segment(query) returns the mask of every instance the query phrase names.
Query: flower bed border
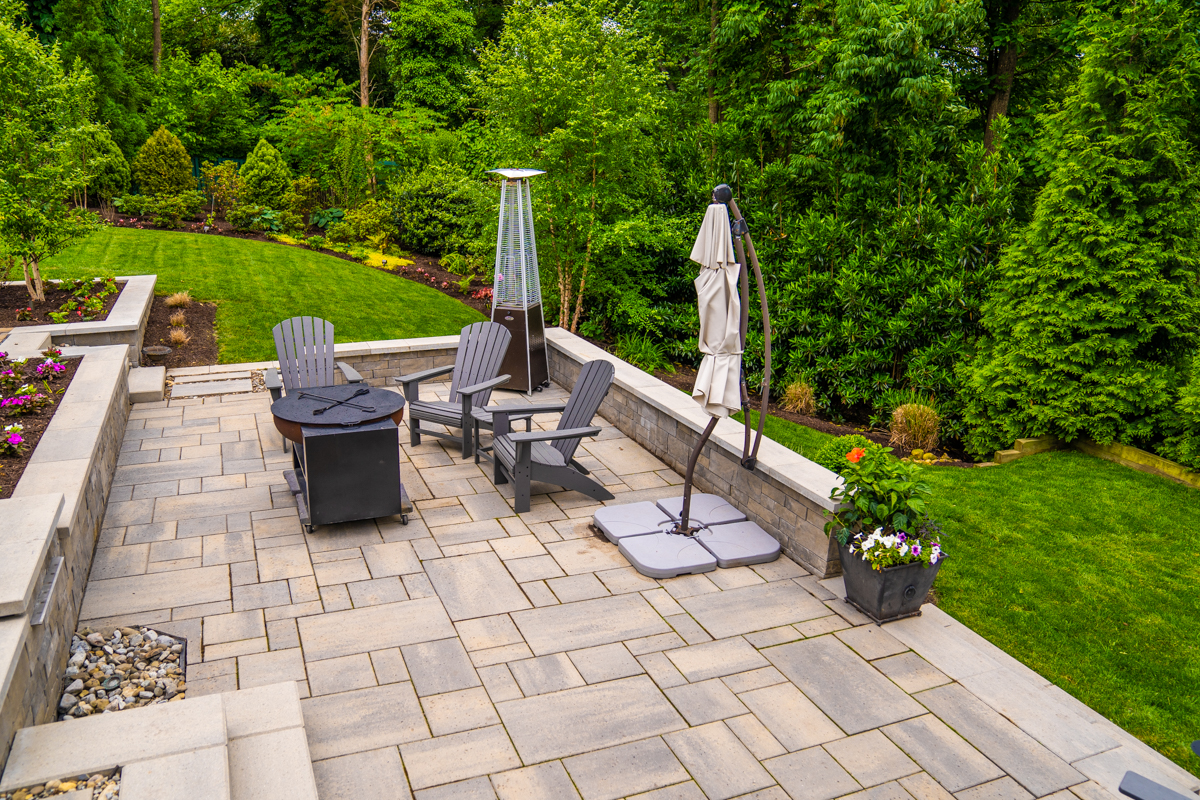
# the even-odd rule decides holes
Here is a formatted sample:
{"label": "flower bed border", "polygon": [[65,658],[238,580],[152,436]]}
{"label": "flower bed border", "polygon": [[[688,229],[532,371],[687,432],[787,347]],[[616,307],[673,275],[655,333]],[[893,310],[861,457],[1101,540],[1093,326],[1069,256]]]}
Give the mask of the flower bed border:
{"label": "flower bed border", "polygon": [[[4,342],[15,341],[22,343],[21,349],[38,350],[45,349],[37,345],[48,336],[53,344],[70,346],[89,347],[127,344],[130,349],[129,358],[135,362],[139,357],[154,295],[156,275],[119,276],[114,280],[124,284],[116,302],[105,320],[15,327]],[[4,285],[25,285],[20,282],[10,282]]]}

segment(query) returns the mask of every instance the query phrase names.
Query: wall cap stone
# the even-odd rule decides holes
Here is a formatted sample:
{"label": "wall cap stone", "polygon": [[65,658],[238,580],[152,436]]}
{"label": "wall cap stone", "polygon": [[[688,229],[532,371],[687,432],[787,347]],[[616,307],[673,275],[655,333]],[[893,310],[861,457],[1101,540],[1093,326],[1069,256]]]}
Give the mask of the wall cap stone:
{"label": "wall cap stone", "polygon": [[0,538],[0,617],[25,614],[29,610],[38,581],[65,502],[63,493],[53,493],[0,500],[0,520],[4,520],[4,536]]}

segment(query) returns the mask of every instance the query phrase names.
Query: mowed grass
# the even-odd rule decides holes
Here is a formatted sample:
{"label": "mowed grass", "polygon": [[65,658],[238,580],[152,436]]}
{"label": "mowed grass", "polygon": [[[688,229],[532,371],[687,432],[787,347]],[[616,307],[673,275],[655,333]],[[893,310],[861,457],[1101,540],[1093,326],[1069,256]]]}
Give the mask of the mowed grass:
{"label": "mowed grass", "polygon": [[[1200,775],[1200,760],[1190,751],[1190,742],[1200,738],[1200,491],[1074,451],[1058,451],[1027,457],[1010,464],[986,468],[925,467],[922,478],[934,489],[929,514],[943,524],[948,554],[936,584],[939,607],[1043,676],[1196,775]],[[771,416],[765,430],[773,439],[810,458],[830,436]]]}
{"label": "mowed grass", "polygon": [[279,244],[220,236],[106,227],[43,265],[47,278],[157,274],[156,293],[165,294],[187,290],[195,300],[218,303],[216,322],[221,364],[273,360],[276,356],[271,330],[281,320],[300,315],[318,316],[334,323],[336,342],[348,342],[457,334],[463,326],[484,319],[478,312],[428,287],[356,263]]}

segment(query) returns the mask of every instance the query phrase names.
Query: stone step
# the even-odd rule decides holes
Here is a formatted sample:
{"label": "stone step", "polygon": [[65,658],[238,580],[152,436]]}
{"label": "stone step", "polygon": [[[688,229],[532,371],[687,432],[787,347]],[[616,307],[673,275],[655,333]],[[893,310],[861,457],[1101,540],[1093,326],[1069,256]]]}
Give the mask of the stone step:
{"label": "stone step", "polygon": [[121,800],[317,800],[316,785],[308,749],[297,683],[289,682],[183,700],[22,729],[17,735],[0,783],[0,793],[74,775],[102,772],[122,766]]}
{"label": "stone step", "polygon": [[28,328],[15,328],[4,340],[3,349],[12,359],[40,356],[41,352],[50,347],[53,339],[49,333],[38,330],[39,325]]}
{"label": "stone step", "polygon": [[216,372],[208,374],[188,375],[172,375],[171,378],[174,384],[194,383],[210,381],[241,379],[247,379],[251,377],[251,372],[247,370],[236,370],[238,371]]}
{"label": "stone step", "polygon": [[166,368],[162,366],[153,366],[131,369],[128,374],[129,399],[131,403],[157,402],[163,400],[165,395]]}
{"label": "stone step", "polygon": [[252,391],[252,381],[248,379],[241,379],[210,381],[191,383],[185,383],[173,385],[171,393],[173,398],[191,397],[202,397],[225,394],[240,393],[248,393]]}

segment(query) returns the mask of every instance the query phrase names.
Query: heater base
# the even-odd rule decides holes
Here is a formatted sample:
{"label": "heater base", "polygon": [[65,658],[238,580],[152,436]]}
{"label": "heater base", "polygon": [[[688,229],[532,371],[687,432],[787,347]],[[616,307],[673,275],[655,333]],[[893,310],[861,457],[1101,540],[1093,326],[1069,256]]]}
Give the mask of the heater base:
{"label": "heater base", "polygon": [[542,308],[539,303],[524,309],[500,305],[493,308],[492,321],[502,325],[510,332],[512,339],[503,361],[500,372],[512,376],[501,388],[530,394],[548,384],[548,368]]}

